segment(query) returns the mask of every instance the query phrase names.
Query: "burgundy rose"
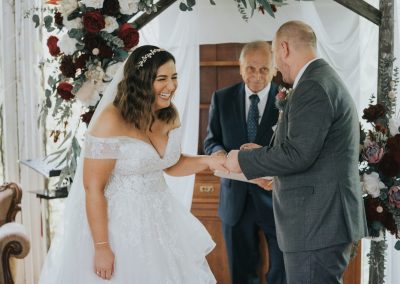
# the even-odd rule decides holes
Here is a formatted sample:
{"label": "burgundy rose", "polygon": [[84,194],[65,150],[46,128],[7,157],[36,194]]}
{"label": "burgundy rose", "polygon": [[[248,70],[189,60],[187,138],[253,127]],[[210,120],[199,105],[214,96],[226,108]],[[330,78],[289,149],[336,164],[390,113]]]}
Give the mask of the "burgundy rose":
{"label": "burgundy rose", "polygon": [[122,39],[126,48],[123,49],[128,50],[137,45],[139,41],[139,35],[138,31],[129,24],[127,23],[125,23],[121,25],[118,32],[118,37]]}
{"label": "burgundy rose", "polygon": [[50,36],[47,41],[47,45],[49,50],[49,52],[52,56],[56,56],[60,54],[60,49],[57,44],[59,39],[58,38],[54,36]]}
{"label": "burgundy rose", "polygon": [[87,127],[88,126],[91,120],[94,113],[94,110],[90,110],[85,113],[81,115],[82,122],[86,123]]}
{"label": "burgundy rose", "polygon": [[393,186],[389,189],[388,194],[389,198],[389,202],[397,208],[399,208],[400,210],[400,186]]}
{"label": "burgundy rose", "polygon": [[97,33],[104,28],[105,28],[105,21],[103,15],[99,12],[101,11],[94,11],[86,13],[83,17],[83,24],[86,29],[89,33]]}
{"label": "burgundy rose", "polygon": [[400,134],[396,134],[395,136],[388,138],[387,142],[387,146],[390,150],[391,151],[396,152],[400,152]]}
{"label": "burgundy rose", "polygon": [[375,222],[379,222],[394,235],[397,232],[396,225],[394,221],[393,216],[385,207],[381,202],[379,198],[373,198],[369,196],[365,198],[364,197],[364,202],[367,222],[369,227],[371,227],[372,223]]}
{"label": "burgundy rose", "polygon": [[118,0],[105,0],[103,4],[103,14],[107,15],[114,16],[119,14],[120,6]]}
{"label": "burgundy rose", "polygon": [[104,58],[112,58],[113,54],[113,52],[112,48],[107,45],[104,44],[99,47],[99,56],[103,57]]}
{"label": "burgundy rose", "polygon": [[384,154],[378,165],[378,169],[386,176],[388,177],[392,177],[397,176],[397,175],[400,171],[400,167],[399,163],[396,162],[395,158],[390,151]]}
{"label": "burgundy rose", "polygon": [[57,91],[58,95],[60,95],[63,99],[67,101],[68,101],[75,97],[74,96],[71,92],[73,88],[73,87],[70,83],[66,82],[61,82],[57,87]]}
{"label": "burgundy rose", "polygon": [[99,36],[95,34],[89,34],[91,33],[87,34],[86,34],[83,40],[85,47],[91,54],[94,48],[99,48],[101,44],[104,44],[104,40]]}
{"label": "burgundy rose", "polygon": [[54,15],[54,20],[55,24],[59,27],[62,27],[63,25],[63,18],[61,13],[60,12],[56,12]]}
{"label": "burgundy rose", "polygon": [[384,149],[381,147],[375,142],[369,142],[367,146],[365,146],[363,153],[363,158],[369,163],[374,164],[379,162],[383,156],[384,152]]}
{"label": "burgundy rose", "polygon": [[76,59],[75,64],[75,68],[78,69],[82,69],[86,67],[86,63],[90,57],[90,55],[88,54],[82,54]]}
{"label": "burgundy rose", "polygon": [[76,69],[75,65],[73,61],[72,56],[64,56],[61,61],[60,68],[61,73],[66,77],[70,78],[74,78],[75,77]]}
{"label": "burgundy rose", "polygon": [[367,120],[367,122],[374,122],[380,118],[382,118],[385,116],[386,112],[386,110],[384,106],[380,104],[375,104],[377,105],[369,105],[369,107],[363,110],[364,116],[363,114],[362,118]]}

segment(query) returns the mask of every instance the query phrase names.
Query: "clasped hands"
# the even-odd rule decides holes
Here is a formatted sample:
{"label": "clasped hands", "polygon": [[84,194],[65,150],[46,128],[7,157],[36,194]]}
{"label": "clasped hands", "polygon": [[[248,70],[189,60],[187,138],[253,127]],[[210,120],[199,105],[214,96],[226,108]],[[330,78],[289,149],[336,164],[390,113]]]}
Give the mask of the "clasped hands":
{"label": "clasped hands", "polygon": [[[238,156],[239,150],[232,150],[228,153],[224,150],[219,150],[210,155],[215,159],[215,163],[209,166],[211,170],[214,171],[218,170],[227,173],[233,172],[234,173],[241,173],[242,171],[239,164],[238,160]],[[266,190],[272,190],[271,185],[273,181],[262,178],[254,179],[252,181],[262,188]],[[263,147],[254,143],[246,143],[240,146],[240,150],[252,149],[259,148]]]}

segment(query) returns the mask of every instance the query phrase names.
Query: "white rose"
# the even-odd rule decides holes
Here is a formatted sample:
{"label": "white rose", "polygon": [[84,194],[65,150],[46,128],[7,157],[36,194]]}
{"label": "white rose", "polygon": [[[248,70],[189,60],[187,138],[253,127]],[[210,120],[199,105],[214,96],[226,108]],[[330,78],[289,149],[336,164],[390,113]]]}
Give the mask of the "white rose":
{"label": "white rose", "polygon": [[59,2],[58,7],[58,11],[63,15],[61,16],[65,17],[69,16],[72,12],[78,8],[78,4],[77,0],[63,0]]}
{"label": "white rose", "polygon": [[68,34],[64,34],[57,44],[60,49],[60,51],[64,53],[66,55],[71,55],[77,50],[76,45],[78,42],[77,40],[70,37],[69,36]]}
{"label": "white rose", "polygon": [[388,96],[390,99],[395,99],[396,97],[396,92],[394,90],[390,90],[392,91],[389,91]]}
{"label": "white rose", "polygon": [[76,93],[75,96],[84,106],[92,106],[96,105],[96,104],[100,98],[99,92],[98,92],[96,84],[93,80],[87,80]]}
{"label": "white rose", "polygon": [[393,136],[400,133],[399,131],[400,123],[400,118],[391,118],[389,121],[388,125],[390,132],[391,135]]}
{"label": "white rose", "polygon": [[106,76],[111,80],[119,69],[122,68],[123,63],[121,62],[119,62],[108,66],[106,70]]}
{"label": "white rose", "polygon": [[83,27],[82,18],[78,17],[70,21],[68,21],[67,17],[64,17],[63,20],[63,24],[68,30],[75,29],[82,29]]}
{"label": "white rose", "polygon": [[138,0],[119,0],[120,10],[121,13],[123,14],[130,15],[135,13],[138,12]]}
{"label": "white rose", "polygon": [[107,31],[105,32],[111,33],[119,27],[118,23],[115,17],[107,16],[105,18],[105,28],[102,29],[102,31]]}
{"label": "white rose", "polygon": [[370,195],[374,198],[379,197],[381,188],[385,188],[385,185],[381,182],[379,178],[379,174],[375,172],[371,172],[370,174],[364,174],[363,176],[362,191]]}
{"label": "white rose", "polygon": [[92,80],[96,83],[97,82],[101,82],[103,79],[105,75],[105,73],[101,66],[100,67],[100,63],[96,65],[94,64],[90,66],[89,65],[88,71],[85,72],[85,75],[88,80]]}
{"label": "white rose", "polygon": [[85,5],[87,7],[91,7],[96,9],[100,9],[104,6],[103,5],[104,0],[81,0],[81,3]]}

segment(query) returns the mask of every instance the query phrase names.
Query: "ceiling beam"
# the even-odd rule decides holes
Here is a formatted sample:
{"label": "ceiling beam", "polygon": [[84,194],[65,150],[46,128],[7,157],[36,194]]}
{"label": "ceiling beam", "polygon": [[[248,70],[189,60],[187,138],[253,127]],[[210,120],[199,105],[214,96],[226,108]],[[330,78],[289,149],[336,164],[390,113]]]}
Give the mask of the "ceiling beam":
{"label": "ceiling beam", "polygon": [[374,23],[380,27],[382,15],[381,11],[377,9],[363,0],[333,0],[336,2],[342,5],[363,17]]}
{"label": "ceiling beam", "polygon": [[157,11],[155,12],[149,13],[151,14],[144,13],[132,23],[135,28],[139,30],[153,19],[163,12],[165,10],[171,5],[177,1],[178,0],[161,0],[156,3],[157,7]]}

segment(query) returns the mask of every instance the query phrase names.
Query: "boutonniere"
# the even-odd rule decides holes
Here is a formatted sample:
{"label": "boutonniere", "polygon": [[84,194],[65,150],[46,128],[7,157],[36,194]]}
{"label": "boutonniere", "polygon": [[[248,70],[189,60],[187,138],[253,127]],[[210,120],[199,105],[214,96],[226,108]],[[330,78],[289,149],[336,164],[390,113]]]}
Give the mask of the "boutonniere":
{"label": "boutonniere", "polygon": [[285,87],[281,87],[275,98],[275,105],[278,109],[279,111],[283,111],[284,108],[290,95],[292,94],[293,90],[292,88],[286,89]]}

